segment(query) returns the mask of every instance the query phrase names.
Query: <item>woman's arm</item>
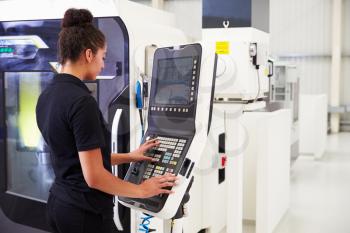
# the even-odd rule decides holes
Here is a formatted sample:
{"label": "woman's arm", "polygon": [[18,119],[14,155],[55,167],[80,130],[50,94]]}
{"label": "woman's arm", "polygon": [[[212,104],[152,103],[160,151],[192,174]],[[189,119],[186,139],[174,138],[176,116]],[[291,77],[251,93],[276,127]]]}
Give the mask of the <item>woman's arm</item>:
{"label": "woman's arm", "polygon": [[137,149],[129,153],[121,153],[111,154],[111,161],[112,165],[117,165],[121,164],[126,163],[141,161],[152,161],[152,158],[145,156],[144,153],[148,150],[159,145],[159,142],[155,139],[147,141],[143,144]]}
{"label": "woman's arm", "polygon": [[117,165],[127,163],[133,162],[131,157],[130,154],[131,153],[115,153],[111,154],[111,164],[113,165]]}
{"label": "woman's arm", "polygon": [[157,177],[154,177],[145,181],[139,185],[137,185],[127,182],[116,177],[104,168],[103,163],[101,151],[100,149],[94,149],[92,150],[79,152],[79,157],[84,177],[86,182],[90,188],[93,188],[112,195],[122,196],[134,198],[145,198],[154,196],[160,194],[164,193],[168,194],[173,193],[169,190],[163,188],[167,187],[173,187],[177,178],[173,175],[169,174]]}

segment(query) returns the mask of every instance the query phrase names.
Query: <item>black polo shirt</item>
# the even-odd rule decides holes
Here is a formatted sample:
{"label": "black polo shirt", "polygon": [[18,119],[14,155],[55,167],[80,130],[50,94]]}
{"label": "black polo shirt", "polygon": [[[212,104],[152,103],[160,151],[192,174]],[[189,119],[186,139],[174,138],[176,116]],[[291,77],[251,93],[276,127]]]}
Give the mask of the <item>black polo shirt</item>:
{"label": "black polo shirt", "polygon": [[111,172],[111,158],[108,144],[110,137],[105,125],[97,103],[86,86],[80,79],[68,74],[57,74],[50,85],[43,91],[38,100],[36,110],[37,124],[46,142],[51,150],[51,159],[54,172],[56,177],[50,191],[52,195],[64,202],[89,211],[107,216],[113,216],[113,196],[94,189],[89,188],[84,178],[79,158],[78,152],[101,148],[104,167]]}

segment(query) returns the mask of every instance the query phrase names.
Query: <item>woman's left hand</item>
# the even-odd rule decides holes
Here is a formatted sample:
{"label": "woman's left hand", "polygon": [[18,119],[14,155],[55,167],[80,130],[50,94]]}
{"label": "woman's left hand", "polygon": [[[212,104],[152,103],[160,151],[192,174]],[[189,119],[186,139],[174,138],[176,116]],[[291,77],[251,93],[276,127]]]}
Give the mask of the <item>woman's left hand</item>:
{"label": "woman's left hand", "polygon": [[144,154],[146,151],[154,147],[156,147],[160,144],[158,140],[157,142],[157,139],[154,139],[147,141],[143,144],[137,149],[131,152],[130,153],[130,157],[132,162],[143,161],[153,161],[153,158],[144,155]]}

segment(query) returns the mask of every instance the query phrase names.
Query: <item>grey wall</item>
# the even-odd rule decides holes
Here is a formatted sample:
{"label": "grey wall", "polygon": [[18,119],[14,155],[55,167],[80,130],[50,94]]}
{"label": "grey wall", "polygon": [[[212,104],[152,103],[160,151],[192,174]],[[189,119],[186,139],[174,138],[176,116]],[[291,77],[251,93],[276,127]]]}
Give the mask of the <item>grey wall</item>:
{"label": "grey wall", "polygon": [[305,94],[313,94],[328,93],[329,80],[331,72],[331,5],[331,0],[295,0],[291,1],[287,0],[271,0],[271,18],[270,22],[271,34],[271,54],[277,56],[287,56],[286,60],[291,61],[297,64],[300,70],[301,78],[301,92]]}
{"label": "grey wall", "polygon": [[[290,56],[286,60],[295,62],[300,67],[301,81],[301,92],[307,94],[329,93],[330,88],[331,68],[332,16],[332,0],[271,0],[271,18],[270,22],[271,32],[271,52],[275,55],[285,55]],[[341,104],[350,104],[350,40],[350,0],[343,0],[343,53],[344,55],[342,65],[341,100]],[[344,115],[342,118],[350,119],[350,115]]]}
{"label": "grey wall", "polygon": [[[184,31],[193,41],[200,40],[201,36],[202,18],[202,0],[174,0],[170,1],[164,1],[164,10],[168,11],[176,15],[176,21],[177,27]],[[152,0],[132,0],[136,2],[147,5],[147,6],[151,6]]]}

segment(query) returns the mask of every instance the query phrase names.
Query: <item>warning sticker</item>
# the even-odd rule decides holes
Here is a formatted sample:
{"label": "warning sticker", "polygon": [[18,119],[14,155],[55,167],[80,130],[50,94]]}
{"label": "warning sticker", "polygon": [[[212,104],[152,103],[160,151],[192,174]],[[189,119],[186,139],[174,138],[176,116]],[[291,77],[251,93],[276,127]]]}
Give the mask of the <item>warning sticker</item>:
{"label": "warning sticker", "polygon": [[230,43],[227,41],[219,41],[217,42],[216,43],[216,53],[219,54],[230,54]]}

